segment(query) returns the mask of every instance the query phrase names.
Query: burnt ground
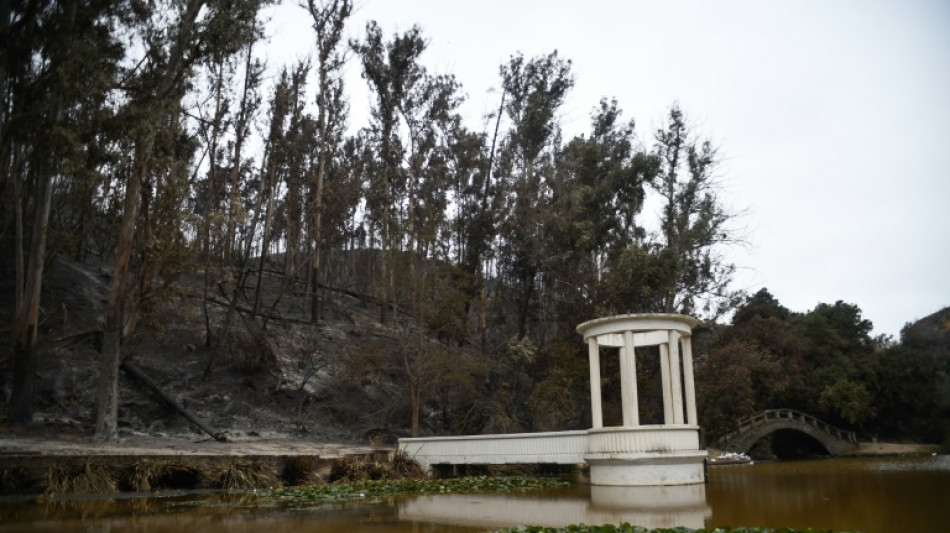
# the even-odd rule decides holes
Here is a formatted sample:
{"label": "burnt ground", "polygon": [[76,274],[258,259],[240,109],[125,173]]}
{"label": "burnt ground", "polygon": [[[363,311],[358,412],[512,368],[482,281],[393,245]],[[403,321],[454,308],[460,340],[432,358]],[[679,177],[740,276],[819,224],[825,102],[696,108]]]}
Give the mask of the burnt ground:
{"label": "burnt ground", "polygon": [[[132,361],[167,394],[231,442],[273,442],[332,443],[362,446],[394,444],[396,437],[407,435],[408,407],[395,360],[399,334],[378,324],[379,308],[343,294],[334,294],[324,307],[325,316],[317,326],[309,324],[306,298],[281,289],[281,278],[263,279],[265,318],[247,313],[253,295],[242,298],[230,330],[215,349],[205,347],[206,319],[219,332],[231,284],[212,282],[206,294],[203,274],[182,279],[162,295],[139,324],[135,336],[123,345],[123,356]],[[28,427],[11,427],[5,423],[11,390],[10,320],[13,310],[12,274],[6,268],[0,281],[0,318],[4,327],[0,332],[0,438],[7,447],[19,439],[28,447],[49,439],[90,443],[95,423],[95,400],[101,338],[110,275],[108,265],[59,257],[44,279],[36,380],[35,423]],[[193,443],[211,440],[203,432],[125,372],[120,372],[119,439],[129,445],[149,441]]]}

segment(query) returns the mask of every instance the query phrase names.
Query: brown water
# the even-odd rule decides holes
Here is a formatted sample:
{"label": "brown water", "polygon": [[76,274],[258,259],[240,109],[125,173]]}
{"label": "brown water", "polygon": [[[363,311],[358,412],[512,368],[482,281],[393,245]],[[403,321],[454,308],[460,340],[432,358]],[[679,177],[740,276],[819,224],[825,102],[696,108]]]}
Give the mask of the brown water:
{"label": "brown water", "polygon": [[114,498],[77,498],[40,502],[35,499],[9,498],[0,501],[0,531],[126,531],[184,533],[193,531],[350,532],[394,533],[401,532],[468,532],[521,524],[558,526],[573,523],[614,523],[625,521],[651,527],[687,526],[693,528],[723,526],[809,527],[875,533],[950,533],[950,455],[918,458],[852,459],[774,463],[710,468],[709,484],[686,487],[617,488],[584,486],[518,494],[469,494],[377,499],[341,504],[266,504],[254,494],[180,493]]}

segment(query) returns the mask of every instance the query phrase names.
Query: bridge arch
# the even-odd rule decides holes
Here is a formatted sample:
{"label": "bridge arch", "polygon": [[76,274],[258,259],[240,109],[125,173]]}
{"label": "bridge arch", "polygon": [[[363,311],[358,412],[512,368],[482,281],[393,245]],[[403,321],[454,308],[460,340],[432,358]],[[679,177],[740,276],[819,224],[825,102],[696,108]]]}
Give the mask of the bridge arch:
{"label": "bridge arch", "polygon": [[858,446],[856,433],[838,429],[806,413],[789,409],[772,409],[759,412],[739,420],[736,429],[718,440],[718,446],[724,450],[742,453],[747,453],[757,441],[779,430],[793,430],[803,433],[818,442],[834,457],[852,452]]}

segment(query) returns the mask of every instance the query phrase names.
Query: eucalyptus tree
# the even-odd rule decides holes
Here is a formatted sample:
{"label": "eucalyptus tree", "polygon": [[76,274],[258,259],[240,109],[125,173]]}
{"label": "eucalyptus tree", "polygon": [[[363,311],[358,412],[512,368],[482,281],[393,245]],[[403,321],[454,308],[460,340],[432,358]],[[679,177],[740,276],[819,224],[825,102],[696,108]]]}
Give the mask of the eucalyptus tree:
{"label": "eucalyptus tree", "polygon": [[512,123],[503,148],[505,174],[499,177],[505,181],[505,217],[501,224],[503,265],[518,293],[516,305],[518,338],[523,338],[527,333],[529,312],[537,287],[541,263],[543,237],[542,218],[545,203],[549,197],[549,180],[553,170],[553,159],[560,132],[557,112],[574,83],[570,61],[560,58],[556,51],[527,61],[521,54],[513,56],[500,70],[503,88],[508,97],[503,108]]}
{"label": "eucalyptus tree", "polygon": [[319,317],[319,293],[321,254],[323,241],[324,187],[333,154],[341,142],[341,133],[345,126],[346,113],[341,72],[346,57],[340,47],[344,26],[353,9],[353,0],[307,0],[305,6],[312,18],[316,41],[317,61],[316,65],[317,77],[317,161],[313,174],[308,203],[308,218],[310,227],[311,265],[310,285],[312,293],[311,306],[311,322],[316,323]]}
{"label": "eucalyptus tree", "polygon": [[[66,3],[39,0],[32,2],[4,2],[0,8],[0,171],[0,201],[4,214],[0,222],[5,236],[10,225],[14,226],[13,252],[14,264],[14,313],[11,330],[13,353],[13,389],[8,417],[13,423],[31,423],[33,416],[33,385],[35,370],[35,355],[43,274],[48,255],[47,248],[53,189],[58,184],[64,190],[73,182],[85,179],[82,168],[95,142],[94,121],[86,121],[91,117],[107,118],[107,93],[114,83],[123,51],[116,26],[129,7],[124,3],[97,1],[79,1]],[[28,250],[25,235],[28,231],[30,235]],[[32,210],[32,223],[25,221]]]}
{"label": "eucalyptus tree", "polygon": [[719,160],[717,151],[710,141],[698,139],[689,130],[683,112],[675,105],[670,109],[666,128],[657,131],[654,152],[661,165],[658,177],[652,184],[662,201],[659,237],[659,260],[671,276],[663,291],[660,311],[693,314],[703,313],[715,318],[737,304],[737,296],[729,287],[735,267],[721,255],[721,245],[737,241],[734,228],[729,226],[735,217],[724,206],[719,196],[721,186],[717,176]]}
{"label": "eucalyptus tree", "polygon": [[[198,105],[196,110],[199,115],[197,131],[204,146],[208,161],[206,179],[196,184],[199,188],[195,195],[195,204],[201,220],[199,234],[196,243],[199,254],[208,265],[221,258],[223,247],[221,236],[222,213],[221,208],[226,193],[223,176],[226,172],[224,160],[226,156],[222,146],[230,126],[233,94],[237,68],[235,58],[226,53],[213,53],[203,62],[206,72],[207,95],[206,100],[208,105]],[[205,268],[206,274],[211,268]]]}
{"label": "eucalyptus tree", "polygon": [[[377,24],[369,23],[365,41],[352,44],[362,60],[363,74],[376,98],[369,137],[375,145],[376,161],[369,161],[365,170],[369,173],[366,194],[367,217],[378,228],[381,247],[381,320],[387,322],[391,307],[399,312],[400,306],[412,316],[414,323],[393,321],[405,330],[396,355],[406,379],[413,432],[418,434],[421,406],[440,357],[449,348],[431,341],[432,336],[442,338],[448,328],[459,330],[454,320],[444,321],[445,302],[456,300],[454,287],[445,267],[450,256],[449,235],[449,191],[459,179],[454,172],[469,173],[467,168],[460,167],[453,147],[466,135],[458,113],[462,98],[458,81],[451,75],[429,75],[418,61],[426,45],[418,27],[397,35],[387,42]],[[405,280],[396,291],[396,278]]]}
{"label": "eucalyptus tree", "polygon": [[399,219],[400,208],[406,200],[406,173],[402,167],[404,148],[398,132],[400,107],[413,88],[423,78],[423,69],[418,61],[426,46],[419,27],[415,26],[401,35],[396,35],[389,41],[384,41],[381,28],[374,20],[367,24],[365,40],[352,42],[351,46],[360,55],[363,78],[367,80],[376,100],[372,113],[373,122],[371,129],[376,145],[378,168],[371,173],[366,199],[368,215],[378,227],[382,254],[381,269],[381,321],[386,323],[395,298],[395,252],[401,241],[402,231]]}
{"label": "eucalyptus tree", "polygon": [[486,136],[468,129],[455,122],[446,133],[447,145],[447,163],[453,178],[452,188],[455,212],[451,219],[456,266],[470,279],[466,309],[473,305],[483,284],[485,273],[484,265],[487,259],[495,232],[496,214],[493,208],[496,188],[490,185],[490,157],[486,144]]}
{"label": "eucalyptus tree", "polygon": [[205,179],[197,182],[194,201],[196,212],[201,218],[196,246],[201,256],[212,263],[233,261],[235,228],[244,211],[241,191],[247,167],[245,147],[251,132],[251,124],[259,109],[261,100],[259,92],[264,70],[261,61],[253,57],[253,41],[249,41],[240,53],[221,49],[213,51],[199,63],[205,74],[203,82],[196,84],[196,129],[203,145],[204,157],[207,161]]}
{"label": "eucalyptus tree", "polygon": [[550,195],[543,207],[541,222],[543,226],[539,278],[544,290],[537,302],[545,311],[533,336],[539,344],[529,373],[521,379],[531,387],[531,396],[524,402],[534,407],[522,416],[530,416],[533,425],[542,429],[577,426],[581,423],[586,388],[575,386],[577,376],[587,365],[587,353],[574,341],[576,324],[605,312],[631,312],[631,307],[615,308],[617,300],[625,306],[636,306],[639,302],[613,297],[620,289],[612,284],[613,258],[627,249],[640,247],[644,231],[636,222],[643,206],[646,185],[654,178],[658,166],[654,157],[641,146],[636,136],[633,121],[624,121],[617,101],[604,99],[593,111],[589,133],[575,137],[557,150],[554,171],[547,183]]}
{"label": "eucalyptus tree", "polygon": [[362,198],[363,140],[357,135],[345,137],[342,133],[342,127],[334,126],[334,130],[339,131],[339,145],[334,156],[329,160],[326,168],[323,189],[323,196],[326,200],[322,202],[320,242],[321,251],[320,262],[320,276],[317,284],[319,289],[348,287],[353,263],[357,254],[353,253],[356,249],[355,238],[361,227],[358,215]]}
{"label": "eucalyptus tree", "polygon": [[[182,159],[188,157],[186,146],[181,146],[176,170],[160,175],[154,171],[164,164],[157,160],[158,156],[177,156],[157,149],[165,142],[179,143],[175,131],[180,129],[183,99],[189,88],[196,63],[211,51],[236,53],[260,34],[257,13],[264,0],[171,0],[162,3],[134,4],[137,23],[130,32],[131,37],[140,39],[136,47],[145,53],[129,70],[122,85],[125,94],[123,111],[133,148],[130,155],[119,226],[113,275],[109,291],[97,396],[96,438],[111,439],[115,437],[118,396],[117,379],[121,342],[134,331],[144,298],[149,292],[157,270],[154,253],[166,244],[150,239],[153,221],[149,209],[157,191],[168,194],[173,205],[181,195],[176,184],[163,179],[180,179]],[[131,259],[136,248],[141,255],[133,271]]]}
{"label": "eucalyptus tree", "polygon": [[[251,133],[251,127],[260,110],[262,99],[260,92],[260,86],[263,80],[264,64],[253,57],[254,42],[250,41],[245,46],[243,63],[244,69],[237,113],[233,120],[233,139],[230,144],[231,152],[231,160],[229,172],[229,193],[224,256],[226,260],[231,259],[235,252],[241,252],[236,247],[237,232],[244,212],[242,200],[242,177],[252,162],[245,159],[245,148]],[[247,244],[244,253],[248,252],[253,235],[246,235]]]}
{"label": "eucalyptus tree", "polygon": [[[544,258],[544,270],[558,321],[558,331],[571,334],[576,323],[595,314],[595,309],[610,309],[613,304],[603,297],[617,291],[605,281],[605,274],[611,267],[613,258],[627,248],[641,246],[644,230],[638,225],[637,218],[643,207],[646,186],[655,178],[658,168],[657,159],[642,148],[636,136],[634,121],[622,122],[622,113],[616,100],[603,99],[591,115],[591,134],[573,138],[558,152],[556,170],[552,180],[550,206],[545,219],[547,252]],[[628,301],[629,308],[612,309],[616,312],[632,312],[641,302]]]}
{"label": "eucalyptus tree", "polygon": [[281,203],[283,216],[278,219],[284,224],[283,229],[285,238],[284,259],[284,291],[293,291],[297,276],[304,264],[300,257],[305,230],[304,209],[304,200],[311,164],[310,154],[317,148],[316,122],[306,109],[306,98],[307,78],[312,68],[311,61],[299,61],[293,72],[292,83],[290,87],[292,103],[288,110],[288,125],[282,139],[284,145],[282,167],[282,176],[286,191]]}
{"label": "eucalyptus tree", "polygon": [[457,290],[447,272],[449,259],[448,192],[457,179],[453,174],[456,170],[451,163],[451,136],[460,132],[461,119],[457,110],[462,101],[459,83],[450,75],[432,76],[425,73],[400,104],[399,109],[408,130],[407,173],[405,230],[408,249],[408,296],[409,308],[416,323],[417,334],[411,345],[403,348],[404,370],[407,374],[413,435],[418,434],[420,413],[423,396],[435,374],[439,354],[443,356],[448,348],[431,342],[432,336],[441,339],[458,335],[465,328],[458,325],[458,310],[444,303],[457,301]]}
{"label": "eucalyptus tree", "polygon": [[[265,198],[269,198],[270,188],[263,183],[263,177],[258,175],[252,183],[244,184],[246,175],[254,173],[250,168],[254,162],[244,159],[244,146],[250,134],[250,126],[261,104],[259,90],[264,70],[262,63],[252,56],[254,41],[247,41],[243,51],[243,58],[238,58],[236,54],[225,57],[223,63],[243,64],[243,81],[239,90],[237,109],[226,111],[229,124],[211,125],[211,131],[228,128],[233,131],[227,150],[222,150],[221,155],[212,157],[209,174],[220,164],[223,175],[217,187],[210,187],[216,194],[211,195],[216,203],[227,198],[226,214],[216,207],[208,217],[214,219],[219,240],[223,232],[223,241],[220,255],[215,257],[216,261],[205,265],[204,308],[206,331],[206,347],[215,348],[228,333],[239,297],[251,272],[250,260],[253,249],[252,245],[262,213]],[[229,268],[234,269],[232,290],[223,322],[216,333],[212,327],[209,309],[210,274],[215,262],[221,271]],[[246,219],[246,209],[254,207],[249,229],[244,232],[244,243],[235,243],[238,218]],[[209,375],[215,360],[216,351],[212,351],[204,375]],[[256,206],[251,205],[250,193],[252,188],[257,190]],[[217,154],[213,144],[207,148],[207,152]],[[219,98],[215,98],[215,108],[219,106]],[[221,61],[216,58],[212,65]]]}
{"label": "eucalyptus tree", "polygon": [[277,82],[273,87],[270,102],[268,133],[264,141],[264,147],[260,170],[260,207],[263,211],[263,224],[253,309],[255,313],[259,311],[261,304],[261,290],[265,264],[269,255],[271,239],[275,237],[273,222],[275,216],[276,190],[285,173],[285,164],[289,147],[286,141],[288,117],[299,105],[299,92],[292,89],[306,77],[306,63],[301,62],[291,71],[283,69]]}

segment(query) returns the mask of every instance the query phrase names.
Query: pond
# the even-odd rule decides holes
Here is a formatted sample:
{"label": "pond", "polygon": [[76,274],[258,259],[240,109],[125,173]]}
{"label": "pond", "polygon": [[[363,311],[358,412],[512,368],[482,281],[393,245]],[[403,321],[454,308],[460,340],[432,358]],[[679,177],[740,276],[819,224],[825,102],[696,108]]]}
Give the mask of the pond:
{"label": "pond", "polygon": [[341,504],[292,504],[267,501],[252,493],[166,493],[105,498],[62,498],[44,502],[33,498],[7,498],[0,501],[0,531],[136,531],[181,533],[185,531],[335,531],[386,533],[409,532],[468,532],[521,524],[558,526],[573,523],[616,523],[625,521],[650,527],[684,526],[694,528],[721,526],[809,527],[875,533],[939,533],[950,531],[950,455],[907,458],[840,459],[710,467],[708,484],[683,487],[626,488],[579,486],[521,493],[459,494],[357,500]]}

